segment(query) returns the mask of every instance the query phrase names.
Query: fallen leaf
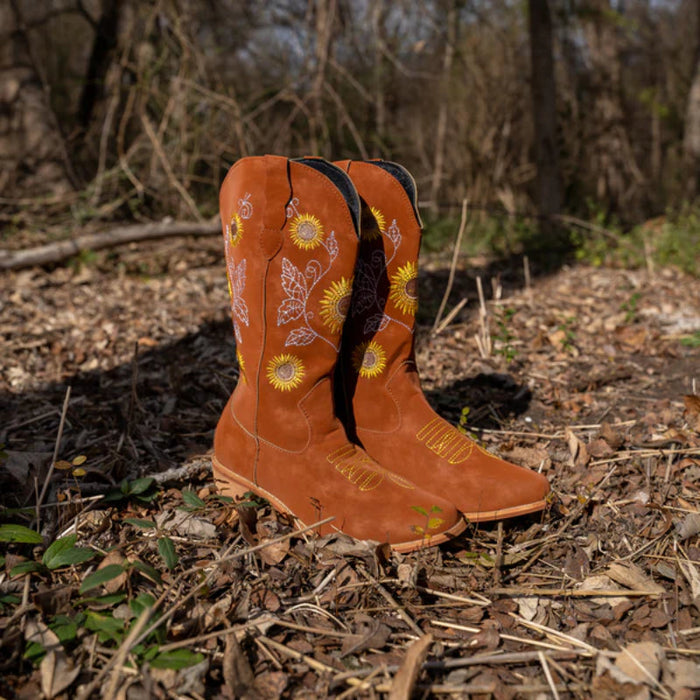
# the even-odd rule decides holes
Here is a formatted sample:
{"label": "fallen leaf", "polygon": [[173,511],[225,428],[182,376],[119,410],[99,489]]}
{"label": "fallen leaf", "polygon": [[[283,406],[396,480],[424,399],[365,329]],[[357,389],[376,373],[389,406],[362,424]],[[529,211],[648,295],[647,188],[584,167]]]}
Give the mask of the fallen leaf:
{"label": "fallen leaf", "polygon": [[682,521],[677,521],[674,523],[679,539],[683,541],[699,533],[700,531],[700,513],[691,513],[686,515]]}
{"label": "fallen leaf", "polygon": [[658,584],[645,574],[639,566],[630,562],[615,562],[608,567],[606,574],[613,580],[632,590],[642,590],[657,593],[663,593],[665,589],[662,585]]}
{"label": "fallen leaf", "polygon": [[426,657],[433,641],[432,635],[426,634],[411,644],[407,651],[403,662],[399,669],[394,677],[389,694],[389,700],[405,700],[410,697],[414,686],[421,669],[422,664]]}
{"label": "fallen leaf", "polygon": [[222,667],[223,678],[228,689],[233,693],[233,697],[241,697],[246,694],[253,684],[254,680],[254,674],[249,662],[240,645],[235,632],[227,634]]}
{"label": "fallen leaf", "polygon": [[615,662],[615,666],[635,682],[653,686],[658,680],[661,669],[661,662],[664,657],[663,648],[655,642],[649,641],[643,641],[630,644],[623,648]]}
{"label": "fallen leaf", "polygon": [[46,698],[52,698],[68,689],[76,679],[81,671],[81,666],[74,666],[72,661],[67,656],[63,649],[59,648],[60,649],[48,651],[40,663],[39,668],[42,690]]}
{"label": "fallen leaf", "polygon": [[569,448],[572,464],[577,467],[584,467],[590,460],[590,456],[584,443],[575,435],[571,429],[567,427],[565,430],[565,435]]}
{"label": "fallen leaf", "polygon": [[[696,662],[688,660],[668,661],[666,672],[664,674],[664,680],[671,688],[677,691],[685,688],[692,689],[696,689],[700,688],[700,665]],[[671,677],[666,678],[667,675]]]}
{"label": "fallen leaf", "polygon": [[683,397],[685,408],[685,413],[688,417],[692,416],[696,416],[700,415],[700,396],[694,394],[690,394]]}
{"label": "fallen leaf", "polygon": [[386,625],[371,617],[362,613],[356,617],[357,626],[356,633],[349,637],[344,638],[343,644],[341,650],[341,658],[350,655],[360,653],[368,649],[373,649],[380,650],[384,647],[392,633],[391,629]]}
{"label": "fallen leaf", "polygon": [[[119,550],[111,550],[104,558],[97,567],[98,570],[101,570],[107,566],[114,564],[119,565],[123,565],[125,562],[125,558]],[[115,593],[123,587],[127,578],[127,572],[126,570],[117,576],[105,582],[103,586],[107,593]]]}
{"label": "fallen leaf", "polygon": [[[604,575],[594,575],[586,578],[581,583],[576,585],[577,589],[588,591],[614,591],[619,590],[624,593],[623,589],[612,581],[612,579]],[[613,608],[619,604],[627,602],[629,599],[621,595],[620,597],[614,596],[607,596],[591,597],[590,601],[598,605],[608,604]]]}
{"label": "fallen leaf", "polygon": [[184,511],[166,511],[156,514],[155,519],[156,525],[162,530],[166,532],[172,531],[181,536],[202,539],[211,539],[215,538],[217,534],[217,530],[213,522],[199,517],[193,516],[189,513]]}

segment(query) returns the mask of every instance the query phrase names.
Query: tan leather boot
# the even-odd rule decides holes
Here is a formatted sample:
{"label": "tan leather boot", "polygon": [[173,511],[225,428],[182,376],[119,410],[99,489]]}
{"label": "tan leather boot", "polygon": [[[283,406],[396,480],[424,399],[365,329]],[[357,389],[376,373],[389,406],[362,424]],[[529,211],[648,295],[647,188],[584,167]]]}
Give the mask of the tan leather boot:
{"label": "tan leather boot", "polygon": [[334,516],[333,522],[320,528],[321,534],[338,530],[357,538],[389,543],[400,552],[442,542],[464,529],[459,515],[451,501],[434,495],[376,464],[362,449],[349,442],[334,412],[332,382],[343,326],[350,299],[359,239],[359,199],[347,175],[333,165],[320,159],[289,160],[275,155],[240,159],[229,171],[221,189],[220,197],[232,315],[241,372],[237,386],[225,408],[216,429],[213,462],[214,477],[223,493],[237,497],[250,490],[270,501],[273,506],[309,525]]}
{"label": "tan leather boot", "polygon": [[335,163],[349,174],[363,202],[362,241],[356,270],[351,309],[343,342],[342,384],[354,423],[347,426],[368,453],[383,466],[452,501],[470,522],[496,520],[538,511],[544,508],[549,485],[544,476],[499,459],[462,434],[434,412],[423,395],[414,358],[414,330],[417,305],[417,266],[421,232],[414,179],[402,166],[385,161],[342,161]]}

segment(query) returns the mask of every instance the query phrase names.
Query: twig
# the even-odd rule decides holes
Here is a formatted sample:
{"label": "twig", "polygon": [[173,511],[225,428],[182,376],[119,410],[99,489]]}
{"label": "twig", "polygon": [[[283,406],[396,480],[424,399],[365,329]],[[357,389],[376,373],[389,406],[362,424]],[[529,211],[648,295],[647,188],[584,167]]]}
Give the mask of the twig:
{"label": "twig", "polygon": [[368,573],[362,570],[360,571],[368,580],[372,582],[378,591],[385,599],[396,611],[399,615],[415,634],[422,638],[424,632],[415,622],[406,611],[377,580]]}
{"label": "twig", "polygon": [[465,306],[468,300],[465,296],[447,315],[437,328],[434,330],[435,335],[440,334],[451,322],[459,312]]}
{"label": "twig", "polygon": [[481,277],[477,275],[476,280],[479,302],[479,332],[474,336],[477,343],[481,357],[485,359],[491,356],[492,344],[490,334],[488,328],[488,313],[485,301]]}
{"label": "twig", "polygon": [[556,687],[550,670],[544,653],[541,651],[537,653],[539,654],[539,659],[545,674],[546,678],[555,700],[559,700],[559,695]]}
{"label": "twig", "polygon": [[452,289],[459,255],[461,247],[462,236],[466,227],[468,204],[468,199],[464,198],[462,202],[461,219],[452,258],[447,285],[439,308],[432,329],[433,334],[437,333],[437,329],[440,324],[441,318],[443,312]]}
{"label": "twig", "polygon": [[41,530],[40,525],[41,507],[55,469],[55,464],[57,460],[69,403],[71,391],[71,386],[69,385],[66,390],[56,439],[51,463],[41,491],[37,499],[36,508],[37,530],[39,533]]}
{"label": "twig", "polygon": [[0,270],[16,269],[61,262],[86,250],[94,251],[134,242],[176,236],[203,236],[220,234],[221,229],[218,220],[213,222],[165,222],[117,227],[108,231],[80,236],[73,239],[51,243],[24,250],[14,251],[0,250]]}
{"label": "twig", "polygon": [[593,590],[583,589],[578,590],[572,589],[570,590],[551,588],[508,587],[510,588],[497,588],[491,589],[490,593],[501,595],[527,596],[582,597],[625,597],[661,596],[663,592],[648,590],[636,590],[616,589]]}

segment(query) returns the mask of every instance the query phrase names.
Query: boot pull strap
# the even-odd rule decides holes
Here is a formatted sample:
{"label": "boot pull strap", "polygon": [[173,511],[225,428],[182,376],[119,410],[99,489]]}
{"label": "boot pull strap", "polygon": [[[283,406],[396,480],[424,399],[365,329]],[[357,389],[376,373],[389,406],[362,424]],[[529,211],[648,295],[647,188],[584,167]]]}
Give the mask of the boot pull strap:
{"label": "boot pull strap", "polygon": [[269,259],[275,256],[282,246],[284,236],[283,229],[286,223],[286,211],[291,195],[291,187],[289,171],[289,160],[285,157],[269,155],[265,157],[266,162],[264,190],[266,197],[266,201],[263,211],[263,226],[260,236],[260,246],[264,255]]}

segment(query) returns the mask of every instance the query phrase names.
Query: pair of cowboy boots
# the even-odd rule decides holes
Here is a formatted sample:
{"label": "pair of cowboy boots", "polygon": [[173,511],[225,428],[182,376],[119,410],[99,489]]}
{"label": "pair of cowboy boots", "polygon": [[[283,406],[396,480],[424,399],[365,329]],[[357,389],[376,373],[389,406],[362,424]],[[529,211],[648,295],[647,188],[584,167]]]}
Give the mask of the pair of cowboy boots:
{"label": "pair of cowboy boots", "polygon": [[252,491],[307,526],[333,517],[318,529],[321,534],[338,530],[354,537],[388,543],[400,553],[440,543],[462,532],[467,523],[505,518],[542,510],[549,487],[545,477],[492,456],[433,412],[422,393],[414,358],[414,331],[417,302],[417,264],[421,232],[414,180],[404,168],[388,161],[344,161],[334,164],[318,158],[289,159],[276,156],[242,158],[231,168],[221,188],[220,201],[231,306],[240,376],[216,428],[213,461],[214,477],[222,493],[236,497]]}

